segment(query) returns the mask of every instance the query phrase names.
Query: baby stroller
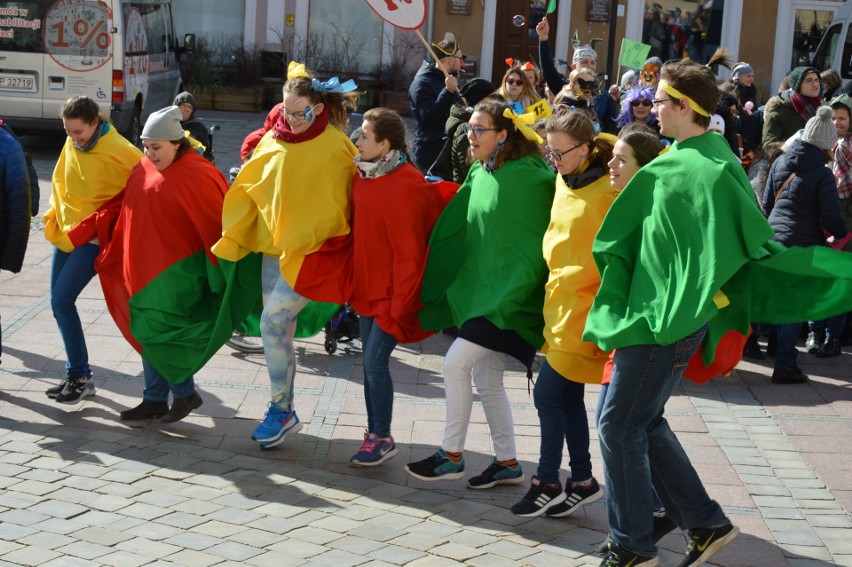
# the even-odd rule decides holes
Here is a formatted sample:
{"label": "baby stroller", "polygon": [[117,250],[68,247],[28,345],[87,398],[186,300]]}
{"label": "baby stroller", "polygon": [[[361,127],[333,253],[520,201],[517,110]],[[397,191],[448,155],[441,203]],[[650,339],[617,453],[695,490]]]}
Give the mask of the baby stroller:
{"label": "baby stroller", "polygon": [[332,354],[337,351],[338,343],[344,343],[348,345],[346,349],[351,348],[351,343],[356,339],[360,339],[360,334],[359,319],[357,314],[347,302],[340,309],[326,324],[324,329],[325,337],[324,346],[327,353]]}

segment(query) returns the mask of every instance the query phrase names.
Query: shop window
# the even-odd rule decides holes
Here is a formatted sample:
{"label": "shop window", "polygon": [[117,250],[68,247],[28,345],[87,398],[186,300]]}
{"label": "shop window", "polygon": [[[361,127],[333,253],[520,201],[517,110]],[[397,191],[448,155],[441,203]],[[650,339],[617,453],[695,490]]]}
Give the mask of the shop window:
{"label": "shop window", "polygon": [[664,61],[688,57],[695,61],[706,63],[720,44],[724,0],[710,0],[699,2],[684,0],[673,0],[665,3],[665,7],[659,3],[648,2],[645,9],[642,42],[652,46],[649,56],[657,56]]}
{"label": "shop window", "polygon": [[201,1],[172,2],[172,14],[177,35],[180,39],[187,33],[193,33],[216,43],[227,42],[243,43],[245,20],[245,0],[205,0]]}
{"label": "shop window", "polygon": [[308,38],[296,38],[296,50],[303,44],[304,48],[303,58],[308,66],[323,75],[338,75],[349,78],[356,77],[361,74],[374,72],[380,67],[383,44],[382,20],[369,6],[366,2],[347,2],[344,11],[339,0],[311,0],[308,27]]}

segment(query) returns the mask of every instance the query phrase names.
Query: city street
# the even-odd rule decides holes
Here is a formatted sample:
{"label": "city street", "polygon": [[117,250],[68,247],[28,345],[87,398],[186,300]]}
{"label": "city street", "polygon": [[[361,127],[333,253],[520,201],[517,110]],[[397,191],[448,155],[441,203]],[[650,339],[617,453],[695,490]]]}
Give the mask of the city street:
{"label": "city street", "polygon": [[[0,387],[0,566],[301,566],[597,566],[602,559],[591,552],[607,535],[606,507],[603,499],[563,519],[515,517],[508,509],[523,496],[536,469],[539,446],[538,418],[521,364],[510,365],[505,379],[513,409],[519,454],[527,479],[523,485],[471,491],[463,481],[421,482],[405,474],[404,464],[430,455],[442,440],[445,416],[441,361],[452,339],[444,335],[395,349],[391,366],[396,393],[392,428],[399,456],[376,468],[351,468],[348,462],[362,443],[366,419],[360,351],[355,346],[326,354],[322,335],[297,342],[295,406],[305,427],[282,445],[262,452],[250,438],[270,399],[264,356],[241,354],[225,345],[195,377],[204,405],[179,423],[121,422],[117,413],[140,403],[142,390],[141,359],[122,337],[107,311],[97,278],[86,288],[77,304],[83,321],[98,393],[76,406],[58,405],[43,393],[64,377],[65,354],[50,308],[49,277],[52,246],[45,240],[41,220],[35,218],[23,270],[18,274],[0,272],[3,348]],[[710,563],[731,567],[852,566],[852,349],[846,345],[841,357],[822,359],[806,353],[800,343],[799,364],[811,380],[803,385],[771,385],[772,360],[742,363],[732,375],[701,386],[685,380],[668,404],[666,415],[713,498],[720,503],[742,534]],[[201,111],[197,114],[207,125],[220,124],[215,140],[216,166],[225,173],[238,163],[242,137],[261,125],[265,114]],[[491,463],[491,442],[481,405],[475,401],[465,456],[467,479]],[[25,138],[41,180],[40,216],[48,209],[51,172],[64,140],[62,136]],[[677,530],[660,540],[661,565],[678,565],[687,541],[684,533]],[[594,476],[604,483],[596,433],[592,430]],[[586,405],[591,424],[599,387],[587,387]]]}

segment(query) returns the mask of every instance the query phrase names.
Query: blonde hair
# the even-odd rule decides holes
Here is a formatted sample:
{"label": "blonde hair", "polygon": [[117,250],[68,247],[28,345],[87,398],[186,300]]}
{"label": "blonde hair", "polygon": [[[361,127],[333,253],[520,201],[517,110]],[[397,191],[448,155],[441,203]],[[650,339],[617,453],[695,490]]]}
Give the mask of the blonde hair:
{"label": "blonde hair", "polygon": [[500,86],[497,91],[506,101],[511,101],[506,84],[507,79],[513,75],[517,75],[522,82],[522,91],[518,100],[525,108],[541,99],[537,91],[524,72],[520,67],[511,67],[505,72]]}
{"label": "blonde hair", "polygon": [[327,93],[315,91],[312,85],[312,78],[304,77],[297,77],[286,82],[283,87],[283,95],[290,93],[295,96],[307,98],[312,106],[322,102],[328,110],[330,123],[344,130],[348,128],[348,116],[347,109],[356,110],[359,92],[342,93]]}

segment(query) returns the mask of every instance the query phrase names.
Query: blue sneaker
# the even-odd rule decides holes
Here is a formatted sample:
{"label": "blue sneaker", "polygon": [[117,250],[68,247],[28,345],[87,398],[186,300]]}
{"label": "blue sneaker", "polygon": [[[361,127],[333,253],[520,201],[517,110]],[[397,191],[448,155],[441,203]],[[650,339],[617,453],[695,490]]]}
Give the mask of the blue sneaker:
{"label": "blue sneaker", "polygon": [[363,444],[356,455],[351,458],[350,465],[354,467],[366,467],[379,465],[397,455],[398,452],[392,437],[380,438],[374,433],[365,433]]}
{"label": "blue sneaker", "polygon": [[262,423],[256,428],[252,434],[252,439],[260,444],[261,448],[269,448],[281,444],[290,436],[301,430],[302,425],[294,409],[289,413],[284,412],[274,404],[271,401]]}
{"label": "blue sneaker", "polygon": [[443,449],[439,449],[435,454],[423,460],[407,464],[405,468],[409,475],[424,481],[451,480],[460,479],[464,477],[464,458],[458,464],[452,461]]}

